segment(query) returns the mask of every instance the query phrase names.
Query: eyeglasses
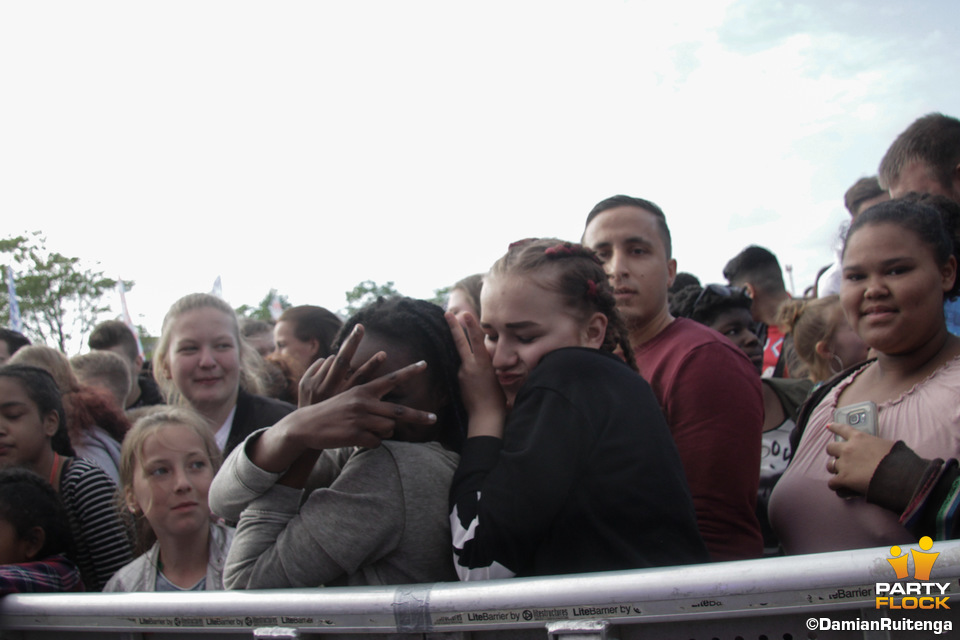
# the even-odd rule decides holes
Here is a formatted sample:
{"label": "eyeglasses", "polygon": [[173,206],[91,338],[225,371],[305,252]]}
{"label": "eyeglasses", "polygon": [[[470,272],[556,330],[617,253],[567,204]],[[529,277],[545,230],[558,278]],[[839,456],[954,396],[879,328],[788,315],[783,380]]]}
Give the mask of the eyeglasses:
{"label": "eyeglasses", "polygon": [[699,306],[705,295],[709,293],[712,297],[725,298],[744,297],[749,299],[750,297],[746,287],[739,287],[717,284],[710,284],[703,288],[693,304],[693,310]]}

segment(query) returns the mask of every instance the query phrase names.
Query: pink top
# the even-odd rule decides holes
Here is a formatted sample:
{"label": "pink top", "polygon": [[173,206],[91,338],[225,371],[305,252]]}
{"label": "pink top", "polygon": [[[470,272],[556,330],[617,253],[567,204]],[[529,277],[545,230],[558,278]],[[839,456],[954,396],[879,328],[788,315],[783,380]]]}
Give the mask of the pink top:
{"label": "pink top", "polygon": [[[861,497],[842,499],[826,486],[830,475],[827,469],[828,456],[825,449],[835,436],[826,428],[837,406],[838,396],[866,367],[858,370],[831,390],[813,412],[792,461],[774,489],[769,506],[770,521],[788,555],[911,543],[916,540],[899,522],[899,514],[868,503]],[[878,436],[890,440],[902,440],[919,455],[927,459],[960,457],[960,356],[950,361],[898,398],[878,405]]]}

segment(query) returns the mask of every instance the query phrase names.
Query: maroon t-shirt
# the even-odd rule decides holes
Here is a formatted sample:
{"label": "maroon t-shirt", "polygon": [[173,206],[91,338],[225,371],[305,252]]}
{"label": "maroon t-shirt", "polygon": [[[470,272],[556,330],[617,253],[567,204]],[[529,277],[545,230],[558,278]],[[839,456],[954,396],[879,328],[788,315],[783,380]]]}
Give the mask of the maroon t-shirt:
{"label": "maroon t-shirt", "polygon": [[763,403],[759,376],[748,358],[729,340],[714,330],[688,319],[678,318],[653,339],[634,349],[639,371],[651,385],[663,411],[680,455],[693,499],[700,531],[714,561],[761,557],[763,550],[763,540],[755,510],[759,479],[763,417]]}

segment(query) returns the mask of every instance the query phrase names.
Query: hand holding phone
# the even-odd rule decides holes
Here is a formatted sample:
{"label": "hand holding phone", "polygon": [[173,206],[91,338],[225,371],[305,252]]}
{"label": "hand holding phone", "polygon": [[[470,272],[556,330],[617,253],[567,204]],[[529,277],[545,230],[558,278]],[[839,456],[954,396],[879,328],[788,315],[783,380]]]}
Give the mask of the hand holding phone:
{"label": "hand holding phone", "polygon": [[[833,422],[848,425],[867,434],[877,436],[877,408],[875,403],[871,401],[867,401],[836,408],[833,417]],[[844,439],[840,436],[835,434],[835,440],[840,442]]]}

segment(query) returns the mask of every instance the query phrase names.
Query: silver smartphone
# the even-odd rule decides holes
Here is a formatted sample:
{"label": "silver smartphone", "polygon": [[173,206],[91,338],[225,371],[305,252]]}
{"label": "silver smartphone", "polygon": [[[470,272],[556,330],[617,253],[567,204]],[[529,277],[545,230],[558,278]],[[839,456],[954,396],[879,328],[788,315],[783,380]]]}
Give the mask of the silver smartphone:
{"label": "silver smartphone", "polygon": [[[834,413],[832,422],[845,424],[870,435],[877,436],[877,408],[874,402],[870,401],[866,401],[837,408]],[[844,439],[840,436],[835,434],[835,440],[840,441]]]}

